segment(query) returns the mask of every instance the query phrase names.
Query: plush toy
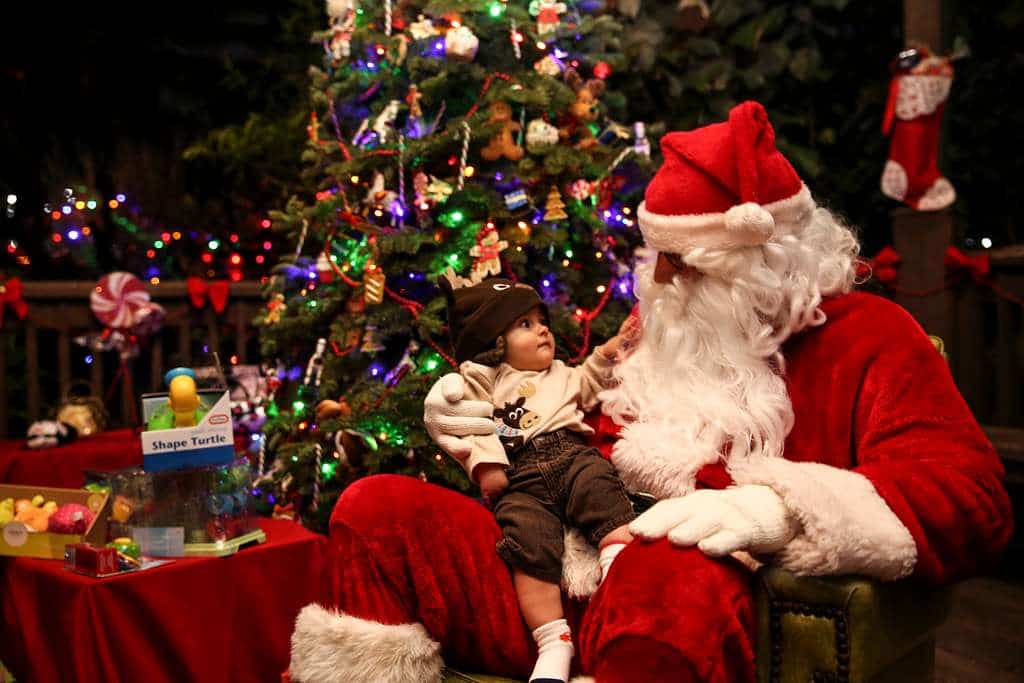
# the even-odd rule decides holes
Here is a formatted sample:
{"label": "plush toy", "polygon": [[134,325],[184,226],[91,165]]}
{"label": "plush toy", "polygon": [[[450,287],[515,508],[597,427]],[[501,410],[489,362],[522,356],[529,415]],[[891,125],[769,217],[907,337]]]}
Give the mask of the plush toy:
{"label": "plush toy", "polygon": [[62,505],[51,515],[47,515],[48,523],[38,530],[47,530],[54,533],[67,534],[85,534],[96,515],[88,507],[75,503],[67,503]]}
{"label": "plush toy", "polygon": [[45,420],[32,423],[27,431],[27,446],[32,449],[46,448],[66,444],[77,438],[78,432],[74,427],[55,420]]}
{"label": "plush toy", "polygon": [[587,125],[599,118],[598,98],[604,92],[605,86],[604,82],[598,79],[583,80],[575,69],[568,69],[565,73],[565,80],[576,93],[576,101],[570,105],[568,117],[559,131],[561,138],[568,139],[574,136],[577,138],[576,147],[582,149],[591,147],[598,142]]}

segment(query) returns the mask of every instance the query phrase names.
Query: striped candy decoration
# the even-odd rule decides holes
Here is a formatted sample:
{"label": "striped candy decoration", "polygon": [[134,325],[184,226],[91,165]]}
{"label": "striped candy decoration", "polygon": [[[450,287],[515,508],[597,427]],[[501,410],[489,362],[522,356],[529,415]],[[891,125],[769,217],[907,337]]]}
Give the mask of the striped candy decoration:
{"label": "striped candy decoration", "polygon": [[117,270],[102,277],[90,295],[90,306],[99,321],[107,327],[115,329],[126,329],[132,327],[136,321],[137,314],[141,309],[149,304],[150,296],[144,284],[133,274]]}

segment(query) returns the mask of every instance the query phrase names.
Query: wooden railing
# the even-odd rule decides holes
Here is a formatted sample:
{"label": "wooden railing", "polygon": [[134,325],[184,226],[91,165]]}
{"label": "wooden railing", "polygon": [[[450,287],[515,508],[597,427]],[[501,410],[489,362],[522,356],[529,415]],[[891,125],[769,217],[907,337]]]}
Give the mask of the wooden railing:
{"label": "wooden railing", "polygon": [[134,421],[139,393],[160,390],[164,371],[176,364],[190,364],[210,351],[219,351],[222,362],[255,363],[259,361],[258,333],[251,322],[263,305],[258,283],[252,281],[232,283],[227,308],[218,315],[209,306],[198,310],[189,303],[185,282],[166,282],[148,286],[152,299],[166,310],[166,321],[159,333],[141,341],[139,355],[126,363],[127,372],[121,372],[121,359],[116,351],[96,352],[73,342],[77,336],[103,331],[89,308],[89,296],[95,284],[91,282],[25,282],[23,296],[29,307],[28,317],[20,321],[8,310],[0,336],[0,437],[21,437],[30,422],[51,416],[73,382],[81,381],[90,385],[94,395],[104,398],[114,426],[128,426]]}

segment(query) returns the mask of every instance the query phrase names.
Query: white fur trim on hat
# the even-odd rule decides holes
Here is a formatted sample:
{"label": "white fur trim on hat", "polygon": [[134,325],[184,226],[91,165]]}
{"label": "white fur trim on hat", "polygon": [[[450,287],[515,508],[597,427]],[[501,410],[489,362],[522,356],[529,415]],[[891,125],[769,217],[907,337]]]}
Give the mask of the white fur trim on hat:
{"label": "white fur trim on hat", "polygon": [[686,253],[696,248],[717,249],[731,249],[762,244],[792,225],[801,224],[816,207],[806,185],[801,185],[800,191],[791,197],[763,205],[748,202],[732,207],[727,212],[719,213],[670,215],[651,213],[643,201],[638,208],[639,225],[647,247],[660,251],[672,253]]}
{"label": "white fur trim on hat", "polygon": [[856,472],[813,462],[794,462],[780,458],[759,457],[730,460],[728,470],[736,484],[759,484],[768,486],[781,496],[786,506],[799,520],[803,528],[783,549],[773,555],[773,562],[797,574],[808,575],[859,574],[884,580],[895,580],[909,575],[917,563],[917,549],[911,534],[866,477]]}
{"label": "white fur trim on hat", "polygon": [[290,677],[297,683],[349,683],[360,681],[379,683],[441,682],[443,665],[439,644],[432,639],[421,624],[387,625],[328,610],[316,604],[309,604],[300,611],[291,640]]}

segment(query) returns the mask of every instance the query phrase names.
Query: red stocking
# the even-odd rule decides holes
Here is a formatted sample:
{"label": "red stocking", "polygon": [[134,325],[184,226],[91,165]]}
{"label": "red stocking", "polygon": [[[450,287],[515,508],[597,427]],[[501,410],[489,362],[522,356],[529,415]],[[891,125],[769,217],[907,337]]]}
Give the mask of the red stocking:
{"label": "red stocking", "polygon": [[942,116],[952,80],[953,71],[948,59],[941,57],[928,57],[908,71],[892,77],[882,133],[891,134],[890,150],[881,181],[882,193],[919,210],[939,210],[952,204],[956,196],[953,186],[937,168],[938,143]]}

